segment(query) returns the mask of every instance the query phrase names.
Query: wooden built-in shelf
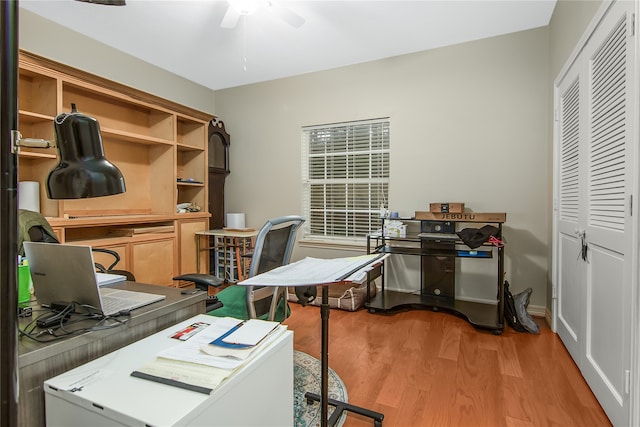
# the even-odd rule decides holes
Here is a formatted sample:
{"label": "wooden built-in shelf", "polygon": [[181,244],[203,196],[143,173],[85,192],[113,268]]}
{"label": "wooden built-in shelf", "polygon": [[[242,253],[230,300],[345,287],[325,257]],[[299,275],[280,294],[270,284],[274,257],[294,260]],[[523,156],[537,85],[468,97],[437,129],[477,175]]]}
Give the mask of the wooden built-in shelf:
{"label": "wooden built-in shelf", "polygon": [[[41,57],[21,50],[19,60],[19,130],[23,138],[55,140],[54,121],[59,114],[70,113],[73,103],[79,112],[96,119],[99,123],[105,156],[123,172],[127,191],[122,194],[92,199],[70,200],[49,200],[44,193],[48,173],[56,164],[58,156],[55,148],[45,150],[22,148],[18,158],[18,181],[36,181],[40,183],[40,211],[49,221],[63,243],[79,242],[95,246],[111,247],[123,257],[123,268],[134,272],[137,280],[160,285],[177,285],[171,278],[181,273],[193,272],[196,263],[195,232],[207,229],[208,219],[208,155],[207,132],[209,122],[214,116]],[[113,230],[145,225],[171,227],[175,231],[147,233],[131,236],[113,236]],[[177,203],[190,203],[201,207],[203,212],[176,213]],[[194,179],[199,183],[177,182],[177,177]]]}

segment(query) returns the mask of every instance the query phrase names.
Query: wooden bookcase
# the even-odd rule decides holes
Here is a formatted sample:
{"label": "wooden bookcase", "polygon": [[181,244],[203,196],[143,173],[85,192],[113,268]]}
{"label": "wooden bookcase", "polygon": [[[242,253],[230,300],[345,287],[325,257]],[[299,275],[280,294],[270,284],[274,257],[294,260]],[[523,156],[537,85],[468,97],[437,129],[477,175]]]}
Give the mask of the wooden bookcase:
{"label": "wooden bookcase", "polygon": [[[58,114],[71,111],[71,103],[75,104],[79,112],[98,119],[106,157],[123,172],[127,191],[122,194],[92,199],[70,200],[51,200],[46,197],[46,180],[49,172],[57,163],[57,149],[41,150],[22,148],[18,160],[19,181],[36,181],[40,183],[40,212],[46,216],[62,242],[112,248],[122,256],[118,268],[133,271],[137,281],[161,285],[180,285],[172,281],[172,277],[178,274],[191,272],[196,259],[195,232],[206,230],[208,217],[208,160],[207,127],[213,116],[23,51],[19,58],[19,130],[24,138],[40,138],[54,140],[54,119]],[[198,212],[176,213],[176,204],[189,203],[200,208]]]}

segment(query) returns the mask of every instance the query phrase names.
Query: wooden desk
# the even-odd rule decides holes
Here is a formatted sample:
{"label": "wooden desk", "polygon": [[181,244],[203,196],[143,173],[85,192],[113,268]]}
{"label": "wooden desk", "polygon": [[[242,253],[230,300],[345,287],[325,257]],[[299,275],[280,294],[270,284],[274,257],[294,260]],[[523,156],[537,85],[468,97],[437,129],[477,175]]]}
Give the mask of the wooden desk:
{"label": "wooden desk", "polygon": [[[205,311],[205,293],[201,292],[191,295],[182,295],[180,289],[154,285],[150,285],[131,282],[124,282],[111,287],[121,288],[136,291],[162,294],[166,296],[165,300],[132,311],[131,319],[120,327],[87,333],[47,343],[40,343],[25,337],[21,337],[18,344],[19,385],[20,389],[18,411],[19,427],[36,427],[45,425],[45,413],[43,384],[46,380],[155,333],[161,330]],[[19,320],[19,328],[23,328],[33,319],[28,318]]]}

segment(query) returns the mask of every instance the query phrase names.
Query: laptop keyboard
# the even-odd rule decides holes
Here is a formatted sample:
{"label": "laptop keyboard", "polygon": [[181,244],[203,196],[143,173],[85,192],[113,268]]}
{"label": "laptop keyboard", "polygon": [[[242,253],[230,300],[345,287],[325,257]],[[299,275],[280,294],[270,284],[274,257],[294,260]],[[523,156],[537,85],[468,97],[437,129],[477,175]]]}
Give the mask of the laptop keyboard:
{"label": "laptop keyboard", "polygon": [[164,298],[163,296],[141,292],[129,291],[119,289],[101,288],[102,311],[106,315],[114,314],[124,310],[130,310],[144,306]]}
{"label": "laptop keyboard", "polygon": [[102,299],[103,313],[108,315],[109,314],[113,314],[119,312],[123,310],[128,310],[131,305],[130,301],[112,297],[103,297]]}

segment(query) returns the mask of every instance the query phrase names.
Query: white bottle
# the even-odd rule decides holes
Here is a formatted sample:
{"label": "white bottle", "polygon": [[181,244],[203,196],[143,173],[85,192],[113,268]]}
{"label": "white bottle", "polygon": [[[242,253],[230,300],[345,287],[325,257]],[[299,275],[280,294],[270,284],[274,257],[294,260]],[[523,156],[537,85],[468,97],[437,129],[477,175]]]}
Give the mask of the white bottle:
{"label": "white bottle", "polygon": [[387,216],[387,209],[382,205],[380,208],[380,218],[386,218]]}

